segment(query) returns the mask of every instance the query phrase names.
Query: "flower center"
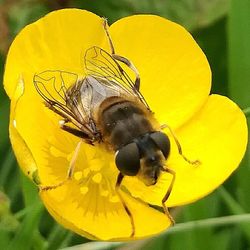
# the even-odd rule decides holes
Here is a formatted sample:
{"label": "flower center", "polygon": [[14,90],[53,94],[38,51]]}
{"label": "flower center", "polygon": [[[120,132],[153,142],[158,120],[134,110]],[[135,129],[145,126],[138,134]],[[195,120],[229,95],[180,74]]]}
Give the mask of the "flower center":
{"label": "flower center", "polygon": [[[79,186],[80,195],[84,196],[89,195],[93,196],[94,193],[98,197],[102,197],[108,200],[109,202],[114,203],[120,202],[120,200],[116,193],[115,188],[118,171],[114,163],[114,155],[110,153],[101,145],[93,146],[83,143],[80,145],[80,150],[75,160],[75,165],[72,179],[78,189]],[[68,168],[74,156],[77,143],[76,139],[71,137],[74,140],[65,140],[66,138],[53,136],[48,139],[48,149],[46,155],[46,164],[50,169],[50,173],[54,176],[60,176],[61,180],[65,179]],[[61,165],[56,166],[51,163],[58,161]]]}
{"label": "flower center", "polygon": [[104,166],[98,165],[92,165],[90,161],[90,166],[82,170],[78,171],[75,172],[73,176],[74,176],[74,180],[78,183],[80,189],[80,193],[84,196],[85,195],[89,192],[93,192],[93,190],[97,191],[102,197],[108,198],[110,202],[114,203],[119,202],[119,197],[116,195],[115,190],[115,183],[114,181],[110,181],[109,177],[107,175],[107,171],[103,170]]}

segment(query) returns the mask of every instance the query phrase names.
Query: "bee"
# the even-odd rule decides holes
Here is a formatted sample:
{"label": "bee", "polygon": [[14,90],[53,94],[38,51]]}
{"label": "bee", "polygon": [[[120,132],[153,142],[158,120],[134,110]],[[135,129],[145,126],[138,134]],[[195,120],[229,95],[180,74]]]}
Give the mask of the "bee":
{"label": "bee", "polygon": [[[74,73],[57,70],[48,70],[34,76],[34,85],[37,91],[44,100],[47,107],[59,115],[64,119],[60,121],[60,128],[66,131],[81,139],[77,146],[73,157],[69,167],[67,179],[71,179],[74,171],[74,163],[80,148],[80,143],[83,141],[94,146],[99,143],[104,144],[108,150],[114,152],[115,156],[115,163],[119,171],[115,187],[124,208],[131,221],[131,238],[135,233],[135,227],[133,217],[130,211],[119,192],[120,187],[124,176],[137,176],[145,185],[150,186],[156,184],[161,172],[168,172],[172,177],[171,182],[162,201],[162,206],[166,214],[173,224],[174,222],[165,204],[170,195],[175,181],[175,172],[164,164],[170,155],[170,141],[168,136],[162,132],[162,127],[168,127],[177,145],[180,155],[187,161],[192,164],[196,164],[197,161],[192,162],[185,157],[182,153],[181,146],[171,129],[167,125],[160,127],[154,116],[154,114],[140,91],[140,76],[138,71],[131,61],[124,57],[116,54],[112,40],[108,31],[106,18],[103,25],[111,50],[111,54],[97,46],[92,47],[87,50],[84,57],[85,69],[87,74],[84,78],[80,79]],[[71,86],[67,86],[63,79],[66,73],[76,78]],[[135,75],[135,80],[133,81],[123,68],[123,66],[130,68]],[[48,72],[59,76],[59,85],[54,77],[48,78],[44,77]],[[58,185],[41,187],[42,190],[47,190],[55,188],[65,183],[61,181]],[[45,80],[48,84],[43,84]]]}

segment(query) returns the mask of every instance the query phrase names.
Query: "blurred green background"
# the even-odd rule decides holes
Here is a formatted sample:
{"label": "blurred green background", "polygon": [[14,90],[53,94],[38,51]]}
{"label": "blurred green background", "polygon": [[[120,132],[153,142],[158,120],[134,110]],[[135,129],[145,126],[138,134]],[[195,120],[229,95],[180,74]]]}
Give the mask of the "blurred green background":
{"label": "blurred green background", "polygon": [[9,101],[3,89],[2,80],[5,60],[9,45],[17,33],[27,24],[36,20],[52,10],[68,7],[76,7],[89,10],[101,16],[107,17],[110,24],[122,17],[138,13],[151,13],[160,15],[181,24],[191,32],[207,56],[213,72],[213,87],[212,92],[227,95],[241,106],[246,115],[250,117],[250,76],[250,0],[106,0],[0,0],[0,75],[1,79],[0,90],[0,218],[0,249],[47,249],[51,250],[75,246],[71,249],[144,249],[149,250],[174,249],[203,250],[250,249],[250,152],[248,151],[240,167],[236,172],[223,186],[207,197],[193,204],[179,208],[175,211],[177,226],[158,237],[122,245],[88,243],[84,245],[88,240],[64,229],[54,221],[46,211],[39,200],[36,188],[20,172],[11,148],[8,135]]}

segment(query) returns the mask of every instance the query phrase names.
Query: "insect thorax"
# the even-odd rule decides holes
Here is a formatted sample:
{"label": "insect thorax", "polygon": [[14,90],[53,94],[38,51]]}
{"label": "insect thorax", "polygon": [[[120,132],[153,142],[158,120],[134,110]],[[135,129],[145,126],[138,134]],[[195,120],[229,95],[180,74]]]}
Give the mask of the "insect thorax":
{"label": "insect thorax", "polygon": [[[111,144],[114,150],[117,150],[123,146],[129,143],[140,136],[150,132],[154,131],[152,124],[150,120],[146,115],[144,110],[139,107],[141,106],[126,100],[119,99],[121,100],[114,103],[102,110],[99,116],[99,120],[100,126],[102,130],[103,137],[107,139],[109,144]],[[107,103],[110,100],[106,100]]]}

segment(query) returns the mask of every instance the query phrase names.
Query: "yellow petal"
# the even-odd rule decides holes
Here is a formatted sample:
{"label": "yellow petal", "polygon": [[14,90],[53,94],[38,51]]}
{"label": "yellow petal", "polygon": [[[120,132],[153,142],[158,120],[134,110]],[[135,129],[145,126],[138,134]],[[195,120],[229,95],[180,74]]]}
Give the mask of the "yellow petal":
{"label": "yellow petal", "polygon": [[111,34],[117,54],[124,56],[130,59],[138,69],[141,77],[141,91],[159,120],[160,123],[166,123],[173,127],[177,127],[184,123],[197,110],[204,104],[210,91],[211,77],[210,67],[204,54],[192,37],[184,28],[177,24],[160,17],[151,15],[137,15],[124,18],[111,25],[110,30]]}
{"label": "yellow petal", "polygon": [[[47,192],[43,191],[41,196],[50,213],[66,227],[71,229],[86,237],[105,240],[116,239],[130,239],[131,230],[131,222],[114,190],[118,171],[114,164],[113,154],[109,154],[101,147],[83,144],[75,164],[74,180],[68,185]],[[21,160],[20,163],[26,174],[34,165],[38,172],[40,181],[43,186],[55,185],[65,180],[70,162],[79,139],[61,130],[56,122],[56,116],[54,123],[51,118],[55,115],[49,110],[44,110],[38,105],[31,105],[28,109],[25,100],[25,96],[21,96],[13,112],[16,123],[14,132],[11,137],[14,149],[16,153]],[[126,196],[125,201],[131,209],[136,226],[136,231],[135,238],[139,238],[158,233],[167,228],[170,224],[169,219],[162,213],[140,202]],[[150,218],[148,227],[145,227],[144,221],[147,216]],[[25,146],[17,142],[25,137]],[[30,160],[34,158],[36,164],[30,164]],[[33,152],[26,155],[26,151]],[[45,122],[39,125],[39,121]],[[43,114],[42,119],[38,116]]]}
{"label": "yellow petal", "polygon": [[[75,231],[84,236],[92,238],[105,240],[114,239],[130,239],[131,230],[131,222],[114,189],[118,171],[114,164],[114,154],[106,153],[102,147],[94,147],[83,143],[75,164],[74,180],[71,181],[70,184],[57,189],[41,193],[41,196],[50,212],[65,226]],[[16,90],[18,96],[14,96],[12,101],[13,105],[11,119],[13,124],[10,128],[12,132],[11,137],[13,147],[21,165],[26,173],[34,172],[33,167],[38,173],[40,181],[43,186],[55,185],[65,180],[70,162],[79,139],[66,132],[62,131],[59,127],[58,118],[54,113],[36,102],[30,105],[29,100],[30,96],[28,90],[21,91],[21,85]],[[145,237],[149,235],[155,234],[167,228],[170,224],[169,219],[162,213],[140,202],[125,196],[125,200],[131,210],[135,223],[136,231],[135,238]],[[149,226],[145,228],[144,220],[147,215],[150,219]]]}
{"label": "yellow petal", "polygon": [[[170,196],[166,204],[169,206],[176,206],[192,202],[210,193],[226,180],[234,170],[238,167],[240,162],[244,155],[246,149],[248,134],[246,119],[243,113],[235,103],[225,97],[217,95],[211,95],[204,107],[187,123],[175,132],[181,144],[184,153],[189,159],[193,160],[197,159],[201,161],[201,165],[195,166],[189,164],[178,154],[176,146],[173,140],[171,140],[171,152],[169,160],[166,162],[166,166],[172,169],[176,172],[176,180]],[[156,185],[148,188],[146,187],[136,179],[126,178],[124,184],[132,193],[135,197],[139,197],[144,200],[152,204],[160,205],[162,199],[166,192],[172,177],[168,174],[162,174],[162,176]]]}
{"label": "yellow petal", "polygon": [[[58,124],[60,117],[44,107],[42,100],[34,88],[33,80],[34,74],[47,70],[62,70],[84,75],[83,68],[83,56],[86,50],[94,45],[107,49],[107,38],[104,33],[102,19],[93,14],[82,10],[69,9],[54,12],[28,26],[17,36],[9,51],[4,78],[5,88],[12,101],[11,106],[11,118],[10,133],[13,147],[22,168],[26,173],[37,173],[42,185],[55,185],[65,180],[70,162],[79,139],[60,129]],[[162,123],[167,123],[174,127],[182,125],[206,102],[207,95],[210,89],[210,70],[204,55],[188,33],[183,28],[164,19],[152,16],[139,16],[123,19],[112,26],[111,31],[118,53],[124,56],[128,56],[140,70],[142,78],[142,92]],[[114,154],[106,152],[102,146],[93,147],[85,144],[82,148],[76,162],[74,177],[63,186],[53,190],[41,192],[41,196],[50,212],[64,225],[82,235],[95,239],[111,240],[128,239],[131,232],[131,222],[114,189],[118,172],[114,164]],[[211,178],[211,169],[207,165],[210,154],[218,152],[209,151],[209,157],[200,146],[197,150],[194,144],[190,144],[190,134],[194,134],[192,142],[199,141],[192,124],[197,124],[192,121],[189,125],[182,126],[177,132],[186,154],[191,157],[201,157],[202,165],[195,170],[183,161],[177,154],[174,145],[168,164],[179,174],[172,194],[167,205],[174,205],[188,202],[196,199],[205,194],[206,189],[203,185],[203,195],[196,190],[191,197],[187,187],[183,192],[183,185],[189,185],[189,190],[198,185],[192,180],[201,180],[203,184],[206,177]],[[135,221],[135,239],[158,233],[170,225],[170,221],[164,214],[133,198],[124,193],[124,199],[130,210]],[[154,204],[160,204],[166,185],[170,179],[170,175],[164,174],[156,186],[151,188],[153,192],[149,195],[147,187],[142,188],[135,183],[134,187],[127,183],[130,190],[134,195]],[[205,126],[210,120],[210,114],[206,115],[202,112],[193,118],[199,124],[204,125],[207,129],[205,135],[207,142],[210,128]],[[221,182],[233,171],[234,166],[223,172],[218,172],[224,174],[223,180],[216,176],[207,193],[219,185],[217,179]],[[214,101],[212,96],[205,107],[209,110]],[[216,164],[228,162],[218,160],[219,156],[215,154]],[[140,42],[134,40],[132,48],[130,43],[137,34]],[[146,24],[148,28],[147,32],[142,30]],[[219,127],[228,123],[226,119]],[[148,41],[148,46],[143,42],[141,46],[141,41]],[[227,108],[233,106],[227,101]],[[212,123],[212,127],[216,128],[217,124]],[[230,155],[230,163],[234,161]],[[155,88],[156,84],[163,87]],[[136,189],[141,192],[138,196]],[[126,186],[126,180],[122,185]]]}
{"label": "yellow petal", "polygon": [[16,106],[22,96],[24,92],[24,83],[22,78],[20,78],[17,84],[14,95],[14,101],[11,102],[11,109],[9,130],[10,138],[14,152],[15,152],[17,160],[20,166],[25,174],[36,182],[39,182],[39,178],[37,175],[37,166],[35,162],[34,158],[24,139],[20,135],[17,129],[16,130],[17,124],[17,122],[15,118],[15,112]]}
{"label": "yellow petal", "polygon": [[[44,107],[43,100],[34,87],[33,78],[35,74],[47,70],[63,70],[76,73],[83,75],[83,57],[86,49],[94,45],[100,46],[106,38],[103,28],[103,22],[101,18],[92,13],[83,10],[71,9],[66,9],[51,13],[32,24],[27,26],[17,35],[10,48],[6,63],[4,78],[4,85],[7,93],[12,100],[11,109],[11,119],[10,124],[15,123],[15,128],[10,126],[12,144],[18,158],[28,159],[22,155],[23,150],[19,150],[19,145],[17,137],[23,141],[38,165],[44,165],[41,149],[45,141],[55,136],[60,137],[66,133],[60,130],[58,135],[54,130],[59,128],[58,122],[61,117],[57,116],[51,111]],[[18,97],[18,103],[16,106],[17,97],[16,93],[21,80],[23,86],[22,95]],[[40,175],[44,172],[39,168]]]}
{"label": "yellow petal", "polygon": [[134,218],[135,226],[135,235],[132,239],[130,236],[132,231],[131,221],[119,199],[113,200],[100,196],[97,191],[84,194],[80,192],[79,187],[73,185],[70,182],[68,185],[59,188],[55,190],[43,191],[40,194],[48,210],[60,223],[81,235],[96,240],[128,240],[140,238],[156,234],[164,230],[170,226],[170,221],[164,214],[139,201],[137,201],[130,196],[123,193],[124,200]]}
{"label": "yellow petal", "polygon": [[49,14],[32,24],[27,26],[17,35],[10,48],[7,58],[4,79],[4,83],[5,89],[10,98],[13,96],[20,74],[25,75],[25,80],[29,87],[33,89],[33,77],[35,73],[39,73],[45,70],[62,70],[76,73],[83,74],[84,66],[83,61],[85,50],[95,45],[100,46],[106,38],[103,28],[102,19],[94,14],[87,11],[76,9],[63,9],[65,10],[56,11]]}

